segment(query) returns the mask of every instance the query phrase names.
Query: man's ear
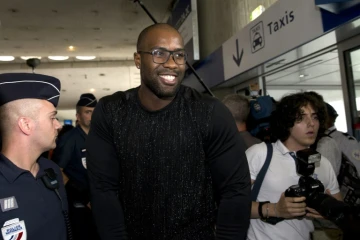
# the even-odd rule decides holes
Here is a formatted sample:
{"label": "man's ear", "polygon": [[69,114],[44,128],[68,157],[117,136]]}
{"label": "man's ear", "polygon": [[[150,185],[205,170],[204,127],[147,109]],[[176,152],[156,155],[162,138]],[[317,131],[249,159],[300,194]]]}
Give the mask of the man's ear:
{"label": "man's ear", "polygon": [[35,126],[34,125],[33,120],[29,119],[31,118],[25,117],[20,117],[17,122],[20,129],[25,135],[30,135],[33,130]]}
{"label": "man's ear", "polygon": [[134,61],[135,65],[139,70],[141,66],[141,55],[139,53],[135,52],[134,55]]}

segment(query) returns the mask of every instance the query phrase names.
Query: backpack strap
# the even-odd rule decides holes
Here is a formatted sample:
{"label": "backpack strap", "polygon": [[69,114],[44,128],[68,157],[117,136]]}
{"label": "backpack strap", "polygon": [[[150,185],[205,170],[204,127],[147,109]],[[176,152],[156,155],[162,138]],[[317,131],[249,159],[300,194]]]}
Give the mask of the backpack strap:
{"label": "backpack strap", "polygon": [[266,143],[267,149],[267,153],[265,162],[262,167],[254,183],[251,193],[251,197],[252,201],[256,201],[257,197],[261,187],[263,181],[269,166],[271,161],[273,151],[273,147],[271,143],[267,142]]}

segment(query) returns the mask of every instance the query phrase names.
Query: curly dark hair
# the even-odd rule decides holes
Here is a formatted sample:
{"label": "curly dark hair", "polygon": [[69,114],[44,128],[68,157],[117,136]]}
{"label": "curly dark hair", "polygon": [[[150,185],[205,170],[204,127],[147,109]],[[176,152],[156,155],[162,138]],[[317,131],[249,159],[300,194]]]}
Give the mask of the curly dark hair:
{"label": "curly dark hair", "polygon": [[326,109],[324,103],[319,100],[313,93],[297,93],[285,96],[279,101],[273,114],[271,125],[272,133],[275,137],[283,142],[289,138],[290,134],[290,130],[294,125],[297,120],[301,119],[302,111],[301,113],[301,108],[307,106],[309,103],[317,114],[319,121],[319,132],[321,132],[320,128],[325,126],[326,114]]}

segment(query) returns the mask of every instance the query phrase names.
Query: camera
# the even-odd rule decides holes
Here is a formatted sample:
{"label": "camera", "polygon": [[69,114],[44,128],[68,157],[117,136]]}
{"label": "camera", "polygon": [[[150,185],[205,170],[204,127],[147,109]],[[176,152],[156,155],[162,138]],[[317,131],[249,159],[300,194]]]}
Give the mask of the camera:
{"label": "camera", "polygon": [[333,197],[325,193],[325,187],[317,178],[315,174],[314,176],[315,165],[319,163],[321,159],[321,154],[311,148],[308,148],[303,150],[297,151],[295,159],[296,165],[296,170],[299,175],[301,175],[297,185],[290,186],[285,192],[285,197],[306,197],[305,203],[309,207],[314,209],[319,212],[322,216],[331,221],[341,228],[345,228],[350,218],[351,210],[349,206],[343,202],[337,200]]}

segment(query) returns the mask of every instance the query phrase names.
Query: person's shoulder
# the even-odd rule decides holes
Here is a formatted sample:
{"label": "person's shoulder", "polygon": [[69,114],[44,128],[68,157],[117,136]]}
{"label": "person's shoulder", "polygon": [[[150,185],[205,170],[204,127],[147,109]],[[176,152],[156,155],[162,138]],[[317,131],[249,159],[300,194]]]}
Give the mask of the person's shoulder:
{"label": "person's shoulder", "polygon": [[342,140],[343,142],[344,140],[349,141],[358,142],[356,138],[352,136],[347,133],[337,130],[329,134],[329,136],[336,139],[337,138]]}
{"label": "person's shoulder", "polygon": [[325,135],[319,139],[318,145],[322,145],[334,147],[338,148],[337,143],[335,139],[328,135]]}
{"label": "person's shoulder", "polygon": [[215,97],[211,96],[207,94],[201,93],[195,89],[187,86],[184,86],[182,85],[180,90],[183,98],[188,101],[200,103],[203,103],[211,105],[218,103],[221,103],[221,101]]}
{"label": "person's shoulder", "polygon": [[74,139],[73,136],[78,134],[78,130],[75,126],[74,128],[65,133],[61,136],[59,137],[58,142],[59,143],[63,142],[67,142],[71,140],[72,139]]}
{"label": "person's shoulder", "polygon": [[261,153],[266,152],[267,147],[265,142],[259,142],[261,143],[257,143],[249,147],[246,151],[247,155],[249,153]]}
{"label": "person's shoulder", "polygon": [[322,155],[321,156],[320,164],[319,166],[324,168],[328,168],[332,167],[332,166],[329,159]]}
{"label": "person's shoulder", "polygon": [[53,169],[58,173],[60,173],[60,168],[55,162],[44,157],[40,157],[38,161],[38,162],[40,165],[42,169],[52,168]]}
{"label": "person's shoulder", "polygon": [[107,95],[101,98],[100,97],[99,103],[105,105],[111,104],[114,103],[125,102],[129,100],[133,95],[134,97],[137,92],[138,88],[131,88],[131,89],[124,91],[118,91],[110,95]]}

